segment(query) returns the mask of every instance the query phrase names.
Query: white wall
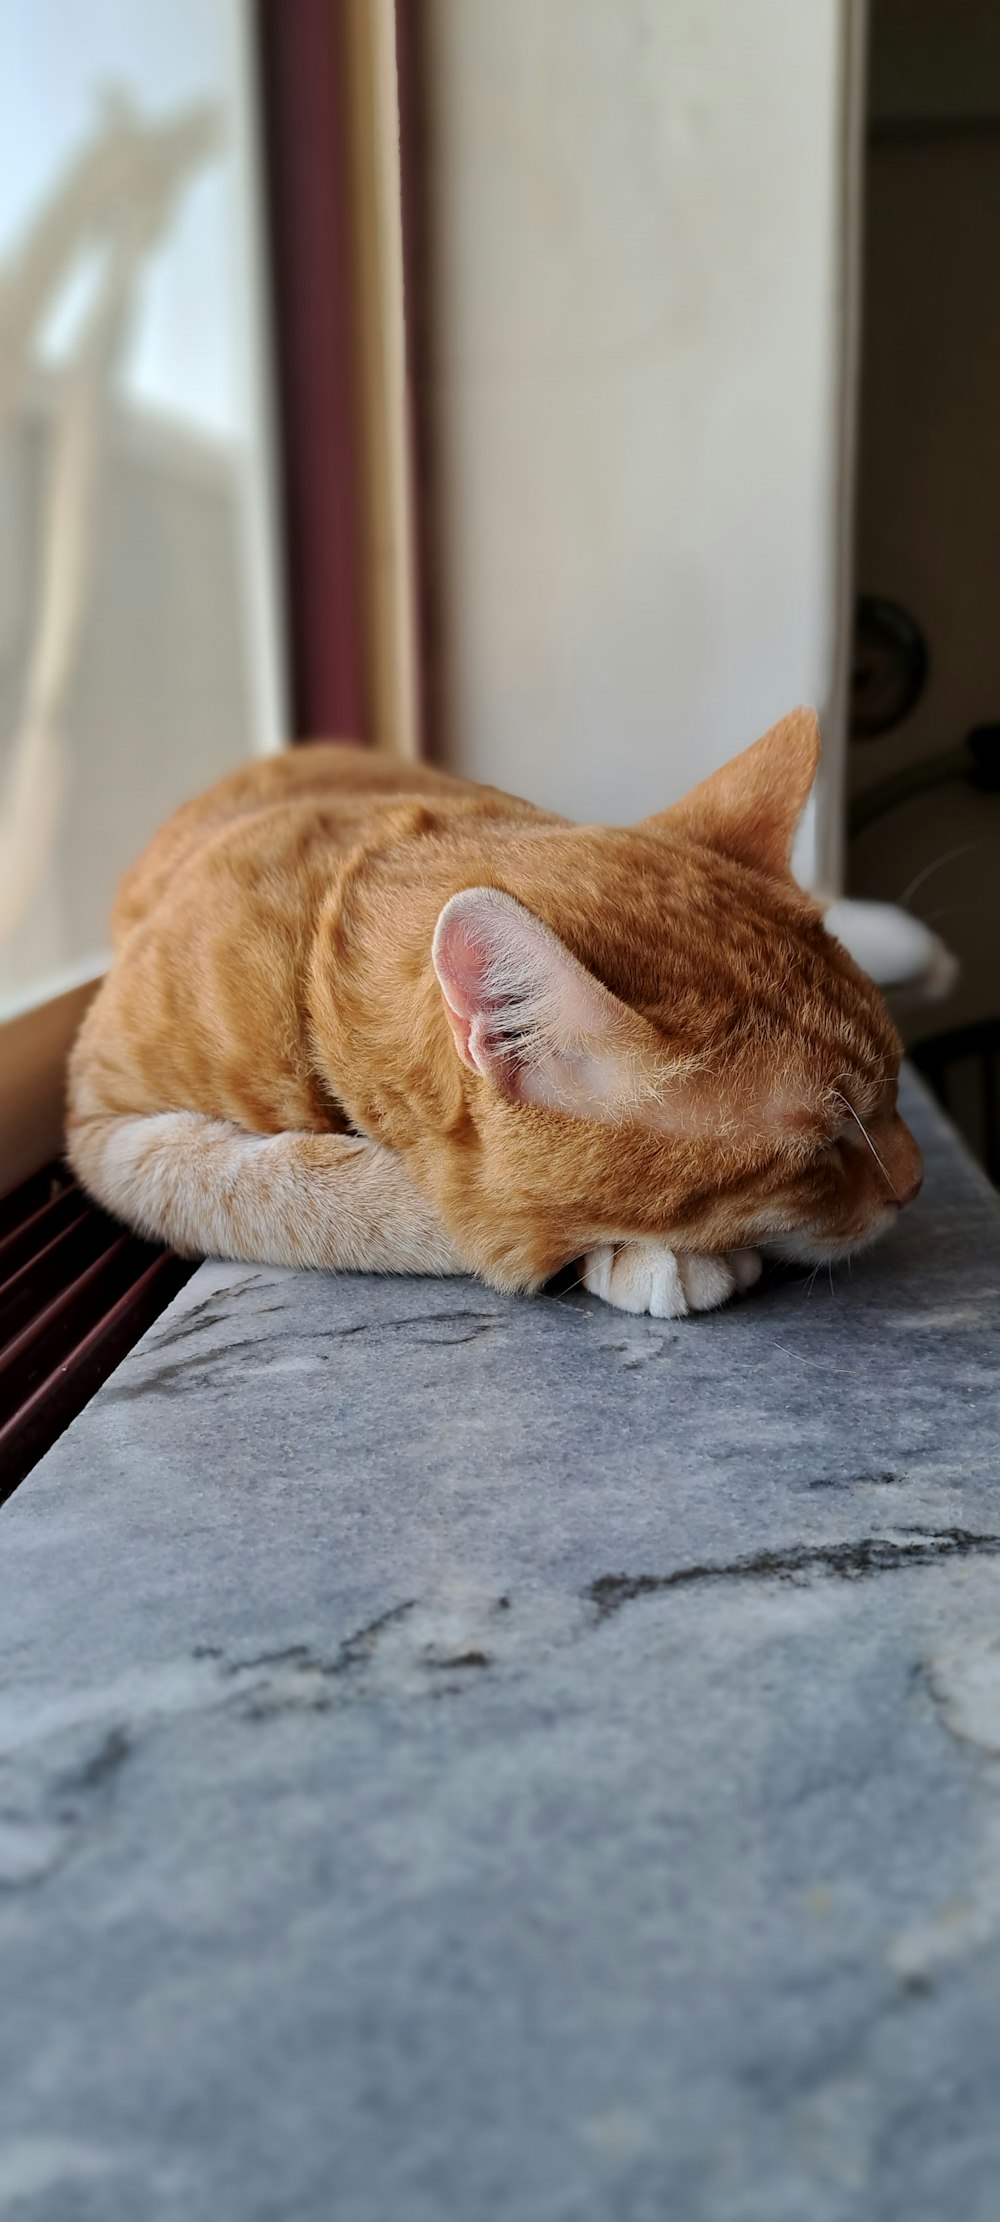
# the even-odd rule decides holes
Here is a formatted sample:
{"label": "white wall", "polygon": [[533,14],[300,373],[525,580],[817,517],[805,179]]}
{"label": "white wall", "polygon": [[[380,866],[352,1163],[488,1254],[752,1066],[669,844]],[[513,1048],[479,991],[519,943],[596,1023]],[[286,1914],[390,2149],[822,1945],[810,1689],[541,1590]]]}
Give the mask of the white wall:
{"label": "white wall", "polygon": [[840,467],[843,68],[849,0],[437,0],[428,12],[435,277],[429,401],[438,469],[438,598],[444,621],[436,678],[445,753],[453,765],[581,817],[622,820],[662,806],[801,699],[829,708],[835,692],[843,476]]}

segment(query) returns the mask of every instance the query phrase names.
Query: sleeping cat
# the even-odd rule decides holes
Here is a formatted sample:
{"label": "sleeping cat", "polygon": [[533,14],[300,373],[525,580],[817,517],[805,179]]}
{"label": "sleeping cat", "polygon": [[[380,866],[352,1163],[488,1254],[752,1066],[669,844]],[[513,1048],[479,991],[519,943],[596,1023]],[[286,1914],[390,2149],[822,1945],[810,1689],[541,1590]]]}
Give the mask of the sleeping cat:
{"label": "sleeping cat", "polygon": [[343,746],[312,746],[251,765],[177,812],[124,880],[113,917],[115,958],[72,1052],[67,1150],[81,1181],[113,1214],[184,1253],[310,1267],[439,1274],[471,1271],[501,1290],[532,1290],[574,1260],[588,1288],[621,1309],[669,1317],[713,1307],[758,1277],[761,1247],[804,1262],[838,1259],[879,1235],[920,1188],[920,1152],[895,1109],[900,1044],[876,989],[829,934],[788,870],[792,837],[815,774],[819,742],[813,713],[799,709],[667,812],[629,828],[579,827],[498,792]]}

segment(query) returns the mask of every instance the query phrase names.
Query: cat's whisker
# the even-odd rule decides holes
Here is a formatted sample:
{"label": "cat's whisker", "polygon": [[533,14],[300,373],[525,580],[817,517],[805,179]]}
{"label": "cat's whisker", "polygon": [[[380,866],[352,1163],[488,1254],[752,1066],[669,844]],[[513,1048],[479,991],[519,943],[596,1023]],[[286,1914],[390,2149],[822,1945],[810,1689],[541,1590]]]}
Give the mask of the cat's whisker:
{"label": "cat's whisker", "polygon": [[[857,1074],[848,1070],[826,1077],[825,1084],[829,1101],[843,1104],[845,1101],[840,1084],[846,1082],[856,1082]],[[898,1063],[866,1072],[866,1080],[875,1090],[898,1080]]]}
{"label": "cat's whisker", "polygon": [[553,1300],[559,1302],[579,1288],[585,1285],[585,1274],[580,1274],[576,1279],[569,1283],[567,1287],[558,1291]]}
{"label": "cat's whisker", "polygon": [[935,873],[950,863],[979,849],[985,844],[983,838],[964,844],[944,853],[921,870],[897,898],[898,905],[905,908],[910,903],[915,892]]}
{"label": "cat's whisker", "polygon": [[968,904],[951,904],[940,907],[929,913],[925,914],[923,922],[929,927],[934,926],[946,917],[965,917],[969,915],[972,906]]}
{"label": "cat's whisker", "polygon": [[900,1199],[883,1160],[872,1140],[863,1122],[846,1097],[840,1094],[839,1099],[854,1120],[863,1136],[867,1145],[879,1167],[893,1200],[898,1203]]}

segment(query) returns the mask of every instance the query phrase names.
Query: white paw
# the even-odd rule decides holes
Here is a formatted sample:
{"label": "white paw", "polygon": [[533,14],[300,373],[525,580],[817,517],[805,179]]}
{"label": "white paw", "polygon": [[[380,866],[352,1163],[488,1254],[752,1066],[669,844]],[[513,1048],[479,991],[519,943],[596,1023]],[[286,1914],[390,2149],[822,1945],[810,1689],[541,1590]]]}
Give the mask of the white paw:
{"label": "white paw", "polygon": [[674,1318],[718,1307],[734,1294],[750,1288],[760,1276],[763,1264],[757,1252],[746,1249],[715,1256],[681,1255],[654,1239],[639,1239],[593,1250],[584,1257],[582,1278],[588,1290],[618,1309],[635,1314],[645,1313],[658,1318]]}

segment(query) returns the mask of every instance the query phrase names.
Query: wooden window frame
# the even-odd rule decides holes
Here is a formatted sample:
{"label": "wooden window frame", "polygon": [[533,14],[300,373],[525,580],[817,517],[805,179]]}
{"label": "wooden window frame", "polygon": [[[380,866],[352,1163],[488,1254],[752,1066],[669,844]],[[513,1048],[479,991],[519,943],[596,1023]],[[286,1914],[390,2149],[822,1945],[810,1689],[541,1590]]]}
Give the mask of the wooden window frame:
{"label": "wooden window frame", "polygon": [[407,280],[412,281],[413,124],[409,109],[413,78],[412,7],[392,0],[256,0],[275,336],[293,732],[298,736],[363,740],[402,760],[421,754],[420,664],[417,619],[412,316],[407,316]]}

